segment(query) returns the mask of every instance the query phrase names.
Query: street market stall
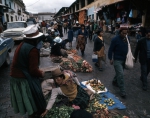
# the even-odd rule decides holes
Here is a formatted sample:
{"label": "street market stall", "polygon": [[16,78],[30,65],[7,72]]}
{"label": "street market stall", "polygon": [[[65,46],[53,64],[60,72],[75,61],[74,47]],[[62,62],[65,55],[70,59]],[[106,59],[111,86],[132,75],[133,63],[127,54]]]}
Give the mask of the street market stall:
{"label": "street market stall", "polygon": [[[93,115],[93,118],[129,118],[126,116],[124,116],[114,109],[126,109],[126,108],[114,95],[109,92],[108,91],[106,87],[99,81],[101,80],[94,79],[90,79],[92,80],[85,81],[80,83],[81,87],[85,89],[86,91],[86,87],[89,88],[86,86],[91,86],[95,92],[95,93],[91,95],[94,96],[90,99],[88,107],[85,110]],[[71,115],[73,111],[81,110],[80,109],[80,107],[75,105],[71,105],[69,101],[66,97],[62,96],[58,96],[54,105],[52,108],[45,117],[46,118],[70,118]],[[48,83],[51,83],[52,79],[47,81],[48,84],[46,85],[51,85]],[[50,97],[51,96],[47,97],[47,102]],[[48,71],[48,68],[44,70]],[[52,70],[52,68],[49,69]],[[50,89],[50,86],[49,87]]]}
{"label": "street market stall", "polygon": [[75,50],[67,50],[68,58],[60,57],[51,57],[51,60],[55,63],[60,63],[60,65],[63,69],[68,70],[72,70],[74,72],[84,72],[88,73],[93,71],[93,69],[91,65],[85,60],[81,57],[77,55],[77,51]]}

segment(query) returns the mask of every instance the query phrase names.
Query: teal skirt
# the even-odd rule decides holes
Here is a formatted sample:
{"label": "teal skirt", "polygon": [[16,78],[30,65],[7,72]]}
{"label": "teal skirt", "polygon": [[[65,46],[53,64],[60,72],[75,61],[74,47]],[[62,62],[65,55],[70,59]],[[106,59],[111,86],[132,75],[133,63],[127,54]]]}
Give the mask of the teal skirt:
{"label": "teal skirt", "polygon": [[82,87],[78,86],[77,85],[77,90],[78,92],[76,97],[72,102],[72,104],[80,106],[81,109],[83,109],[87,108],[89,103],[90,97],[87,93]]}
{"label": "teal skirt", "polygon": [[36,112],[37,110],[36,105],[33,98],[29,85],[26,79],[20,78],[13,78],[13,76],[10,80],[10,92],[11,100],[11,104],[13,108],[15,113],[20,113],[22,115],[26,114],[27,112],[29,116],[30,115]]}

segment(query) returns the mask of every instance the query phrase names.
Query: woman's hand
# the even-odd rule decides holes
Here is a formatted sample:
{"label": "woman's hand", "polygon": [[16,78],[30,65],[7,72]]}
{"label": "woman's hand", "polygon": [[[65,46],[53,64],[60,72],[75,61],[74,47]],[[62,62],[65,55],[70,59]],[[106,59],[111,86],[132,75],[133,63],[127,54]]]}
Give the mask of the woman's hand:
{"label": "woman's hand", "polygon": [[41,115],[41,117],[44,117],[48,112],[47,108]]}

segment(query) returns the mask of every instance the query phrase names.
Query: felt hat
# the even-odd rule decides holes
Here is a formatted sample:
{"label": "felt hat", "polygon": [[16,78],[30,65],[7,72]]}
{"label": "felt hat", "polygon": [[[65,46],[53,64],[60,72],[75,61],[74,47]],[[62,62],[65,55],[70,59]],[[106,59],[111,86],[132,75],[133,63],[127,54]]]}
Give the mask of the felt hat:
{"label": "felt hat", "polygon": [[61,43],[62,41],[63,40],[59,37],[56,37],[53,41],[57,43]]}
{"label": "felt hat", "polygon": [[24,31],[23,32],[25,38],[29,38],[32,39],[37,38],[43,35],[43,33],[39,32],[37,26],[35,25],[31,25],[27,27],[26,27]]}
{"label": "felt hat", "polygon": [[63,72],[59,69],[61,68],[56,68],[56,69],[52,71],[52,77],[54,77],[54,78],[59,76],[63,74]]}

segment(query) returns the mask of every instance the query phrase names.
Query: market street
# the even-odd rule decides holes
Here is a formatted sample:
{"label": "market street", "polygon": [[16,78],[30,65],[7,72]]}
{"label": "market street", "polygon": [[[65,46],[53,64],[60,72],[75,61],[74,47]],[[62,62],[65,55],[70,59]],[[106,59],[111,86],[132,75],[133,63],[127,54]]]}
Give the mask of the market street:
{"label": "market street", "polygon": [[[109,61],[107,58],[107,63],[103,65],[105,69],[103,72],[100,71],[95,68],[91,58],[93,47],[93,43],[92,41],[88,41],[86,48],[84,59],[88,61],[93,67],[94,68],[94,72],[92,73],[77,73],[78,79],[81,81],[88,80],[93,78],[100,79],[103,84],[107,87],[107,89],[117,97],[119,98],[119,100],[123,102],[123,104],[128,108],[125,110],[118,111],[121,113],[130,117],[131,118],[150,118],[150,93],[149,95],[150,90],[148,88],[148,91],[143,91],[141,85],[142,87],[141,82],[139,78],[140,76],[140,68],[139,63],[136,63],[134,69],[130,70],[125,70],[124,75],[125,73],[125,81],[126,85],[125,86],[127,93],[127,97],[126,99],[122,99],[119,95],[119,89],[113,86],[112,85],[112,80],[115,74],[113,66],[112,67],[109,63]],[[10,96],[9,91],[10,93],[9,83],[10,75],[9,77],[10,67],[1,67],[0,70],[0,85],[1,83],[0,90],[0,118],[20,118],[20,115],[15,115],[12,109],[11,110]],[[40,67],[41,67],[53,66],[57,64],[52,63],[49,57],[42,57],[41,59],[41,63]],[[105,34],[104,40],[105,38],[106,42],[106,55],[108,50],[108,45],[110,41],[111,34]],[[11,57],[11,62],[12,60],[15,49],[17,47],[18,43],[14,48],[10,55]],[[75,48],[75,45],[76,43],[74,38],[73,44],[73,48]],[[150,82],[148,79],[148,83],[150,84]],[[80,53],[79,51],[79,55],[81,55]]]}

